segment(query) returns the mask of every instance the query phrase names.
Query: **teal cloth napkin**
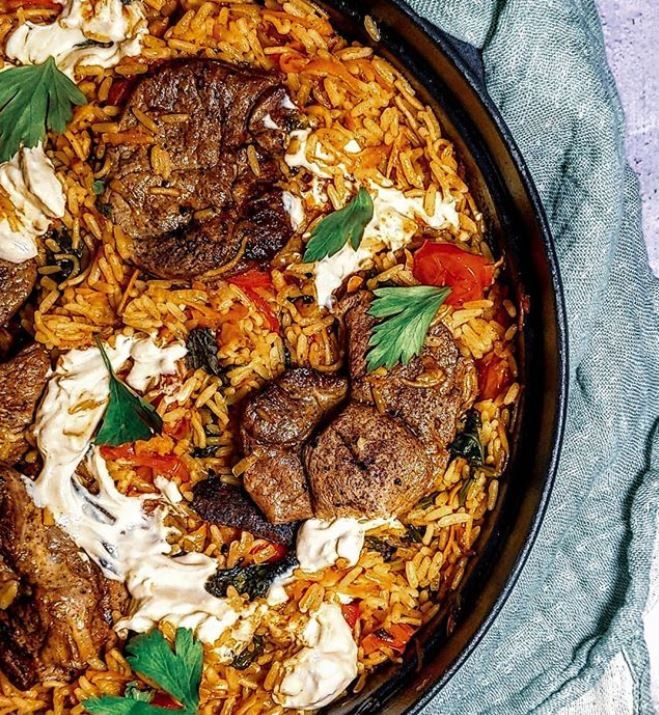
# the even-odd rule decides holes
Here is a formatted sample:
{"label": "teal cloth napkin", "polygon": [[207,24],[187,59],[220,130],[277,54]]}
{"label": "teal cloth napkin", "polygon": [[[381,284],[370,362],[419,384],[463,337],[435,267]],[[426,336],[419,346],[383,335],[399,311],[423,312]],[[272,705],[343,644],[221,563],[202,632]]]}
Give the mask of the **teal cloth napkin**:
{"label": "teal cloth napkin", "polygon": [[614,654],[624,651],[635,677],[636,713],[650,713],[648,655],[643,644],[641,615],[646,601],[659,495],[659,438],[654,430],[659,414],[659,283],[650,272],[640,226],[640,200],[636,178],[627,165],[623,146],[623,117],[615,85],[607,65],[600,23],[593,0],[408,0],[419,14],[453,35],[482,49],[487,89],[503,115],[525,157],[541,195],[555,237],[567,301],[570,348],[570,392],[566,435],[555,488],[539,537],[510,600],[471,658],[428,707],[428,713],[454,714],[554,712],[596,683]]}

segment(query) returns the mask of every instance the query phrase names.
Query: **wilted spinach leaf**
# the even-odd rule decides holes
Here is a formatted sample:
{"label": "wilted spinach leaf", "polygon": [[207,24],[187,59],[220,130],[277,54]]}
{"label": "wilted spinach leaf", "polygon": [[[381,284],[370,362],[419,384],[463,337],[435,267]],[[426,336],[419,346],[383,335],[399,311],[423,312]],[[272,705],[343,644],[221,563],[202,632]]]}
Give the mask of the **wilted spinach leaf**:
{"label": "wilted spinach leaf", "polygon": [[292,552],[279,562],[245,566],[238,565],[232,568],[219,570],[209,578],[205,585],[207,591],[218,598],[225,597],[229,586],[233,586],[241,594],[247,594],[252,599],[265,595],[273,581],[288,570],[298,565],[297,556]]}
{"label": "wilted spinach leaf", "polygon": [[483,466],[484,458],[484,449],[479,437],[479,430],[481,426],[480,416],[477,410],[471,409],[466,413],[464,430],[457,435],[449,447],[453,454],[465,458],[472,467]]}
{"label": "wilted spinach leaf", "polygon": [[413,524],[409,524],[406,528],[407,528],[407,532],[406,537],[409,542],[421,543],[423,538],[423,534],[420,528]]}
{"label": "wilted spinach leaf", "polygon": [[381,554],[384,562],[390,562],[393,558],[398,547],[386,540],[376,537],[371,537],[367,536],[365,539],[365,544],[366,548]]}
{"label": "wilted spinach leaf", "polygon": [[265,644],[265,639],[261,636],[255,635],[251,643],[246,646],[240,653],[236,655],[231,663],[231,666],[239,670],[243,670],[250,666],[263,652]]}
{"label": "wilted spinach leaf", "polygon": [[194,370],[201,368],[210,374],[217,376],[221,376],[223,371],[217,355],[218,349],[214,332],[207,328],[196,328],[191,330],[186,341],[186,345],[188,352],[186,356],[186,362],[189,369]]}

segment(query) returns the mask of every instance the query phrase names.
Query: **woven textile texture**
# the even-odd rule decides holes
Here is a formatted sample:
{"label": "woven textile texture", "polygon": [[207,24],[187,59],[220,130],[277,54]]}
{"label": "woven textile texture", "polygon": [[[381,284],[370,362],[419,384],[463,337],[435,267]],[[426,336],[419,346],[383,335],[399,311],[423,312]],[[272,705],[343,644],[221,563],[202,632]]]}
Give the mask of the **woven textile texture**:
{"label": "woven textile texture", "polygon": [[614,656],[622,651],[634,674],[634,712],[651,713],[648,659],[642,632],[642,614],[647,596],[659,498],[659,436],[655,430],[659,411],[659,281],[651,275],[641,233],[639,193],[636,178],[626,163],[623,142],[623,115],[606,59],[600,23],[593,0],[409,0],[414,10],[439,28],[482,49],[487,90],[499,108],[524,155],[540,193],[555,237],[566,294],[570,347],[570,391],[566,435],[555,488],[540,534],[513,594],[493,626],[466,664],[427,708],[428,713],[469,715],[554,712],[594,686]]}

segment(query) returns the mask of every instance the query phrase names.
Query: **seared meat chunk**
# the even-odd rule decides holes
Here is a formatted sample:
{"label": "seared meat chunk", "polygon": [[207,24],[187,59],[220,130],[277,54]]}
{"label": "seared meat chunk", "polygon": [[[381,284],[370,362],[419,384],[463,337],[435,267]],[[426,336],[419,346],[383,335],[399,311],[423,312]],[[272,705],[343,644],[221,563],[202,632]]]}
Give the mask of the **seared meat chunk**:
{"label": "seared meat chunk", "polygon": [[248,531],[255,536],[276,543],[288,546],[292,545],[295,539],[296,524],[273,524],[266,519],[247,494],[241,487],[225,483],[217,477],[211,477],[196,484],[193,490],[193,496],[192,507],[200,517],[209,523],[237,528]]}
{"label": "seared meat chunk", "polygon": [[32,421],[35,407],[45,385],[47,373],[50,367],[49,357],[44,349],[39,345],[34,343],[23,350],[11,360],[0,365],[0,465],[13,465],[18,461],[28,446],[25,437],[25,430]]}
{"label": "seared meat chunk", "polygon": [[241,438],[243,453],[253,459],[243,476],[245,488],[270,521],[275,524],[311,518],[313,511],[306,478],[300,457],[301,447],[324,417],[344,400],[347,390],[347,382],[344,377],[322,374],[303,367],[288,371],[267,386],[262,392],[247,400],[243,410],[241,424]]}
{"label": "seared meat chunk", "polygon": [[[222,267],[235,269],[249,261],[267,259],[283,247],[292,234],[291,222],[283,206],[283,191],[275,186],[282,177],[279,161],[283,158],[287,130],[299,115],[289,102],[281,75],[234,67],[215,60],[197,59],[164,64],[137,84],[119,122],[120,131],[152,135],[154,144],[125,144],[107,149],[112,166],[108,181],[118,180],[122,188],[110,193],[109,201],[113,219],[133,241],[133,261],[151,273],[168,278],[191,278]],[[248,158],[249,145],[260,166],[256,175]],[[146,129],[138,119],[146,115],[156,125]]]}
{"label": "seared meat chunk", "polygon": [[315,514],[317,518],[332,519],[343,516],[354,516],[370,518],[387,517],[407,511],[424,493],[433,481],[430,463],[422,444],[401,422],[380,413],[372,406],[351,401],[341,412],[304,450],[304,460],[313,497]]}
{"label": "seared meat chunk", "polygon": [[76,546],[58,526],[45,526],[43,512],[34,505],[19,474],[9,468],[0,471],[0,555],[6,567],[15,573],[19,581],[16,597],[0,613],[0,668],[18,688],[25,689],[44,679],[69,679],[89,664],[97,662],[102,648],[114,644],[115,635],[111,627],[111,612],[114,598],[119,593],[101,574],[98,568],[82,556]]}
{"label": "seared meat chunk", "polygon": [[24,303],[32,291],[36,282],[37,272],[36,263],[33,259],[17,264],[0,259],[0,326],[5,325]]}
{"label": "seared meat chunk", "polygon": [[351,397],[361,402],[376,405],[388,415],[402,422],[420,439],[431,458],[434,475],[440,474],[446,467],[448,459],[448,446],[454,439],[460,417],[475,401],[477,384],[475,369],[472,360],[461,356],[449,330],[441,323],[433,326],[429,332],[423,351],[406,365],[398,365],[382,374],[368,374],[366,364],[369,338],[376,320],[367,313],[372,299],[369,293],[361,292],[346,299],[343,304],[345,325],[347,332],[349,368],[351,381]]}

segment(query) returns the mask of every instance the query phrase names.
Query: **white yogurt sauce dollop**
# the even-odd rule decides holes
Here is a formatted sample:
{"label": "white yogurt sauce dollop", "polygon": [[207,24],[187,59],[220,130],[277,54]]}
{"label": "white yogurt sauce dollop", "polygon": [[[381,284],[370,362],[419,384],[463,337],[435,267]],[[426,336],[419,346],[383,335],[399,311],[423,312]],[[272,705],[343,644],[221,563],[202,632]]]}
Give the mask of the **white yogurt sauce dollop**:
{"label": "white yogurt sauce dollop", "polygon": [[351,630],[344,618],[340,606],[333,604],[323,603],[315,614],[311,616],[300,637],[304,646],[300,652],[283,663],[285,675],[274,695],[275,700],[285,708],[311,710],[320,708],[330,703],[344,690],[357,675],[357,646],[353,639]]}
{"label": "white yogurt sauce dollop", "polygon": [[304,522],[298,533],[296,545],[296,551],[301,570],[309,572],[315,572],[333,565],[340,558],[345,558],[350,566],[355,565],[359,559],[363,546],[366,532],[389,523],[393,527],[402,527],[396,519],[384,519],[360,520],[350,517],[343,517],[330,521],[315,519],[310,519]]}
{"label": "white yogurt sauce dollop", "polygon": [[[35,431],[38,446],[44,461],[43,469],[36,481],[25,480],[35,504],[49,509],[57,523],[100,568],[107,578],[123,581],[134,600],[132,615],[116,624],[117,630],[148,631],[161,621],[193,629],[202,641],[212,643],[228,628],[251,615],[252,611],[237,612],[223,599],[212,596],[205,588],[206,581],[218,569],[216,560],[198,553],[173,556],[167,538],[171,532],[163,522],[170,506],[157,495],[129,497],[118,492],[99,449],[89,446],[105,409],[109,392],[109,378],[99,350],[73,350],[63,355],[47,386],[44,398],[37,412]],[[177,361],[185,355],[185,346],[178,342],[159,348],[152,338],[118,336],[114,348],[105,347],[113,369],[119,370],[133,361],[126,381],[142,387],[156,385],[161,376],[175,371]],[[170,504],[181,500],[178,492],[156,475],[155,482]],[[75,471],[86,456],[85,468],[96,488],[90,492]],[[148,512],[144,509],[145,501],[159,500]]]}
{"label": "white yogurt sauce dollop", "polygon": [[[374,214],[372,219],[366,227],[359,248],[355,251],[349,243],[338,252],[317,262],[315,266],[315,281],[318,303],[326,307],[331,307],[332,294],[347,277],[361,269],[383,247],[394,252],[405,246],[419,231],[422,225],[435,229],[451,226],[457,227],[459,222],[455,201],[437,196],[432,216],[426,212],[422,197],[410,197],[388,184],[384,178],[382,184],[371,180],[366,187],[373,201]],[[327,164],[328,156],[317,143],[313,159],[307,158],[310,129],[293,132],[290,137],[297,139],[297,150],[286,155],[286,163],[292,168],[304,167],[313,175],[311,193],[314,197],[319,193],[319,189],[332,175]],[[358,154],[361,150],[359,143],[352,138],[344,148],[347,153]],[[354,185],[354,178],[349,175],[345,166],[339,163],[338,167],[344,174],[347,185]]]}
{"label": "white yogurt sauce dollop", "polygon": [[32,148],[21,148],[10,161],[0,164],[0,185],[11,201],[15,209],[18,226],[13,228],[7,218],[0,219],[0,259],[15,263],[20,263],[37,256],[37,247],[36,238],[47,231],[52,219],[63,217],[65,210],[65,198],[63,188],[57,177],[53,164],[46,154],[41,143]]}
{"label": "white yogurt sauce dollop", "polygon": [[5,51],[8,59],[25,64],[35,64],[45,62],[50,56],[54,57],[58,68],[73,79],[77,65],[97,65],[103,67],[113,67],[124,57],[138,55],[141,51],[142,37],[147,31],[145,18],[141,3],[137,1],[125,4],[118,0],[64,0],[62,12],[54,23],[43,25],[26,22],[19,26],[7,39]]}

